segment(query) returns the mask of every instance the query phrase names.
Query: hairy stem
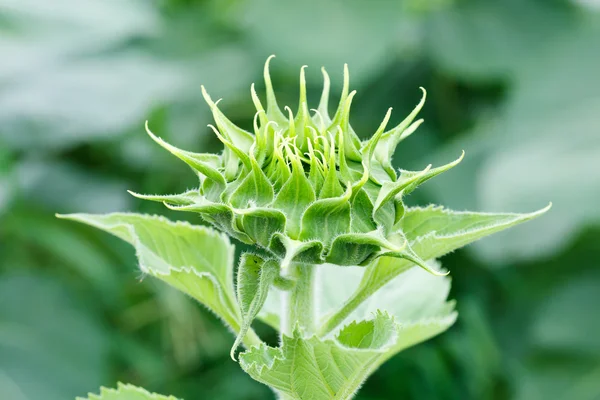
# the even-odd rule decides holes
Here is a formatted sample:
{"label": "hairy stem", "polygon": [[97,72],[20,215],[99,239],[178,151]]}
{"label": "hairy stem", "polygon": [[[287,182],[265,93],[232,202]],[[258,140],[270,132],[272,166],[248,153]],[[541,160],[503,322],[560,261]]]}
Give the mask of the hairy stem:
{"label": "hairy stem", "polygon": [[298,325],[305,333],[309,334],[314,331],[315,315],[315,306],[314,302],[315,290],[314,286],[315,282],[315,271],[317,267],[311,264],[292,263],[282,266],[282,277],[294,280],[296,285],[290,290],[286,290],[282,291],[281,304],[282,308],[281,317],[281,333],[291,337],[294,329]]}

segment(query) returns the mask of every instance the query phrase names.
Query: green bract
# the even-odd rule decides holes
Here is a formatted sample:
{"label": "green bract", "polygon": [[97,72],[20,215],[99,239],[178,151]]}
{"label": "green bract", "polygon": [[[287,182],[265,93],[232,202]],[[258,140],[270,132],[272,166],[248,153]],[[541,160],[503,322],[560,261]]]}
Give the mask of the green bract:
{"label": "green bract", "polygon": [[[269,59],[265,67],[266,109],[252,87],[252,100],[257,110],[252,134],[238,127],[226,118],[203,88],[203,94],[212,110],[217,127],[211,127],[225,147],[221,155],[193,153],[175,148],[147,130],[152,139],[189,165],[199,177],[199,188],[178,195],[133,195],[145,199],[159,201],[172,209],[197,213],[217,230],[149,215],[126,214],[93,215],[75,214],[66,217],[110,232],[135,246],[142,271],[160,279],[197,299],[224,321],[237,337],[232,349],[232,359],[240,343],[248,349],[239,355],[240,366],[253,378],[271,387],[281,399],[349,399],[378,366],[400,351],[446,330],[457,319],[453,301],[447,301],[451,281],[435,259],[478,239],[536,217],[550,207],[530,214],[455,212],[439,207],[407,207],[402,200],[421,184],[458,164],[464,154],[455,161],[434,169],[430,165],[420,171],[395,170],[390,162],[396,146],[416,130],[423,120],[414,120],[425,102],[425,90],[419,104],[397,127],[386,129],[391,109],[370,139],[362,141],[349,124],[350,105],[355,92],[350,92],[347,67],[340,101],[333,118],[328,114],[329,78],[323,69],[324,87],[318,108],[308,111],[303,67],[300,76],[300,106],[295,116],[287,106],[284,113],[277,104],[269,75]],[[264,344],[250,326],[257,317],[281,332],[281,345],[275,349]],[[118,391],[104,390],[98,399],[163,398],[123,385]],[[241,255],[234,288],[234,249],[227,236],[256,247],[256,252]]]}

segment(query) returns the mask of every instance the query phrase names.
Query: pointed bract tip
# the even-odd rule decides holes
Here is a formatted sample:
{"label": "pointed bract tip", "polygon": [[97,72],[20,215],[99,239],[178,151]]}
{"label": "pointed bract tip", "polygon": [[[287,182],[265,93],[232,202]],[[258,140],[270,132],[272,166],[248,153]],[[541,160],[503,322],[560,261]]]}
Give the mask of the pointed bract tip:
{"label": "pointed bract tip", "polygon": [[216,135],[222,141],[226,139],[221,135],[221,134],[217,128],[213,125],[211,124],[207,124],[207,128],[208,126]]}
{"label": "pointed bract tip", "polygon": [[545,213],[551,209],[553,205],[552,201],[551,203],[550,201],[547,206],[539,210],[534,212],[533,214],[540,215]]}
{"label": "pointed bract tip", "polygon": [[386,124],[383,126],[386,126],[389,121],[389,120],[391,117],[391,116],[393,109],[392,107],[389,107],[384,117],[382,124]]}
{"label": "pointed bract tip", "polygon": [[143,199],[144,195],[141,194],[133,191],[131,190],[127,190],[128,193],[134,197],[138,198]]}
{"label": "pointed bract tip", "polygon": [[158,142],[162,140],[158,137],[150,130],[149,126],[149,122],[150,121],[146,120],[144,125],[146,133],[155,141]]}
{"label": "pointed bract tip", "polygon": [[265,77],[268,76],[269,76],[269,69],[271,60],[276,57],[274,54],[272,55],[270,55],[267,59],[264,66],[264,72],[263,70]]}
{"label": "pointed bract tip", "polygon": [[349,89],[349,71],[348,64],[344,64],[343,73],[343,90],[346,91]]}
{"label": "pointed bract tip", "polygon": [[349,93],[347,98],[347,102],[349,101],[356,95],[357,91],[358,90],[354,90]]}
{"label": "pointed bract tip", "polygon": [[307,102],[306,91],[306,85],[305,68],[307,68],[307,65],[303,65],[301,68],[300,73],[300,102],[299,106],[301,110],[307,104],[302,104]]}
{"label": "pointed bract tip", "polygon": [[215,104],[212,99],[210,95],[208,93],[204,85],[201,85],[201,90],[203,97],[208,105],[212,108]]}
{"label": "pointed bract tip", "polygon": [[170,204],[166,201],[164,201],[163,204],[166,207],[171,210],[178,211],[183,209],[187,206],[179,206],[171,204]]}
{"label": "pointed bract tip", "polygon": [[293,120],[293,112],[289,106],[285,106],[284,109],[284,110],[288,112],[288,114],[290,121]]}

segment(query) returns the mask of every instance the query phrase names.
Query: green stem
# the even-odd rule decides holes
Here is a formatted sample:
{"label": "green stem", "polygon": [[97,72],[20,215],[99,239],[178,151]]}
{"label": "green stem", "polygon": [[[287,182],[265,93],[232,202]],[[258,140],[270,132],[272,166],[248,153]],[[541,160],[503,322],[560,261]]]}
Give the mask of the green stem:
{"label": "green stem", "polygon": [[314,298],[315,294],[314,281],[316,266],[311,264],[291,263],[283,265],[281,274],[283,278],[295,280],[295,286],[290,290],[286,290],[282,291],[281,304],[282,308],[281,319],[281,328],[280,330],[282,335],[292,336],[294,328],[297,326],[301,328],[305,334],[309,334],[314,331],[315,315],[315,309]]}

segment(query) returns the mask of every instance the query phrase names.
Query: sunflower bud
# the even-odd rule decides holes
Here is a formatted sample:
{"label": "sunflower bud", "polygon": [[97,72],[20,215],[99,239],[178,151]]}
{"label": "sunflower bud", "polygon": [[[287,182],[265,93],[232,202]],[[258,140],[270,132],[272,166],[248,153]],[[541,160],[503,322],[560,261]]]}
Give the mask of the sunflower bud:
{"label": "sunflower bud", "polygon": [[278,106],[269,74],[269,63],[272,57],[267,60],[264,71],[266,87],[266,109],[252,86],[251,93],[256,110],[252,133],[238,127],[225,116],[203,87],[202,92],[212,111],[216,126],[209,125],[224,146],[223,154],[199,154],[178,149],[157,137],[146,127],[149,135],[160,145],[189,165],[200,177],[199,189],[176,195],[134,195],[141,198],[163,202],[171,209],[198,213],[206,221],[227,234],[245,243],[256,245],[286,262],[330,263],[340,265],[364,265],[382,255],[406,258],[426,268],[426,264],[411,250],[398,226],[404,212],[403,197],[425,181],[455,166],[462,158],[439,168],[427,167],[421,171],[393,170],[391,159],[397,145],[415,131],[423,120],[414,120],[424,104],[426,93],[422,88],[422,99],[412,112],[396,127],[386,129],[392,112],[390,108],[370,139],[362,142],[349,123],[351,105],[355,92],[349,92],[349,74],[346,66],[340,102],[332,118],[328,112],[330,82],[326,70],[322,69],[324,81],[322,96],[318,108],[308,111],[304,66],[300,73],[300,90],[299,107],[295,115],[289,107],[282,109]]}

